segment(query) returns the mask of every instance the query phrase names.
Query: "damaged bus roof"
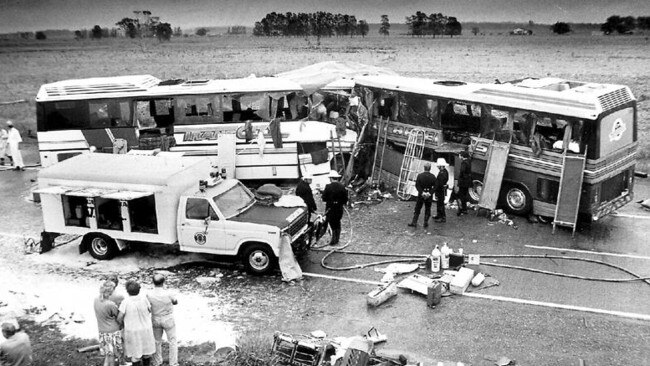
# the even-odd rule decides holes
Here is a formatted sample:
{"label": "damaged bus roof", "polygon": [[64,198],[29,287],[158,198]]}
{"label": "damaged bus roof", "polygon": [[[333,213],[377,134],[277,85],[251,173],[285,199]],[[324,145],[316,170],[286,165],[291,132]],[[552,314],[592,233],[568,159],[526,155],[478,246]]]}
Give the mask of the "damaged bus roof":
{"label": "damaged bus roof", "polygon": [[302,91],[300,84],[287,79],[276,77],[258,77],[252,76],[244,78],[230,79],[212,79],[179,81],[170,83],[163,82],[159,79],[150,75],[135,75],[131,76],[125,76],[79,79],[66,80],[42,85],[36,97],[37,102],[130,97],[177,96],[175,95],[242,93],[286,93]]}
{"label": "damaged bus roof", "polygon": [[438,80],[396,76],[361,76],[354,79],[357,85],[426,95],[446,99],[454,99],[477,103],[503,106],[590,119],[594,119],[602,112],[634,100],[632,93],[628,87],[620,85],[576,82],[555,78],[547,78],[537,79],[529,78],[501,84],[485,84]]}

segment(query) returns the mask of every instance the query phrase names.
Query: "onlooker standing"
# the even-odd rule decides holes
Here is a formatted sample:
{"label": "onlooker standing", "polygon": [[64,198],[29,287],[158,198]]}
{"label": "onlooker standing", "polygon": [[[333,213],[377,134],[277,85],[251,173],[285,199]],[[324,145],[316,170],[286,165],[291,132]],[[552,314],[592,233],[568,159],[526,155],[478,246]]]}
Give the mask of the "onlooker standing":
{"label": "onlooker standing", "polygon": [[436,163],[438,167],[439,171],[435,181],[437,181],[435,193],[437,204],[437,213],[434,219],[437,222],[442,223],[446,222],[445,204],[446,192],[447,192],[449,175],[446,169],[448,164],[444,158],[438,158]]}
{"label": "onlooker standing", "polygon": [[4,165],[5,161],[5,157],[7,156],[7,147],[8,133],[4,128],[0,128],[0,165]]}
{"label": "onlooker standing", "polygon": [[332,236],[328,245],[335,245],[339,242],[341,230],[341,221],[345,205],[348,201],[348,196],[347,191],[344,185],[337,180],[342,177],[335,171],[331,171],[329,176],[331,180],[331,183],[327,184],[322,194],[322,199],[326,204],[326,219],[332,231]]}
{"label": "onlooker standing", "polygon": [[154,290],[146,295],[151,305],[153,331],[155,340],[155,353],[153,357],[153,363],[157,366],[163,363],[161,348],[163,331],[165,332],[169,345],[169,366],[178,366],[178,351],[176,339],[176,331],[175,322],[173,314],[173,306],[178,303],[176,297],[167,290],[163,288],[165,280],[165,277],[161,274],[155,274],[153,277]]}
{"label": "onlooker standing", "polygon": [[121,303],[124,299],[126,297],[123,291],[118,287],[119,281],[119,277],[115,274],[111,274],[105,279],[113,283],[115,288],[111,295],[110,294],[109,300],[113,301],[117,306],[119,308],[121,304]]}
{"label": "onlooker standing", "polygon": [[104,362],[104,366],[114,366],[116,359],[121,359],[123,351],[123,342],[121,326],[117,319],[119,312],[118,307],[110,298],[115,288],[114,282],[106,281],[100,286],[100,296],[94,300],[94,309],[97,320],[99,335],[100,351],[105,357]]}
{"label": "onlooker standing", "polygon": [[423,226],[428,228],[428,223],[431,213],[431,207],[433,199],[433,194],[436,187],[436,177],[430,172],[431,164],[427,162],[424,165],[424,172],[419,173],[416,179],[415,186],[418,192],[417,201],[415,207],[412,221],[407,225],[411,227],[416,227],[423,204],[425,209],[424,221]]}
{"label": "onlooker standing", "polygon": [[32,351],[29,337],[24,331],[17,332],[13,323],[3,323],[1,327],[3,335],[6,340],[0,344],[0,365],[15,366],[27,366],[32,364]]}
{"label": "onlooker standing", "polygon": [[140,292],[140,285],[135,281],[128,281],[125,286],[129,297],[125,298],[120,305],[119,310],[118,321],[124,323],[124,352],[127,357],[130,357],[134,366],[146,366],[150,365],[151,357],[155,352],[155,342],[151,319],[151,305],[145,296],[138,296]]}
{"label": "onlooker standing", "polygon": [[457,196],[460,202],[457,215],[460,216],[467,213],[467,203],[469,200],[469,188],[471,187],[472,183],[471,166],[469,160],[470,156],[468,152],[462,152],[460,155],[461,161],[459,174],[458,178],[457,189]]}
{"label": "onlooker standing", "polygon": [[22,142],[22,138],[19,131],[15,128],[12,121],[7,121],[7,125],[9,130],[8,135],[7,141],[11,157],[15,170],[24,170],[24,165],[21,153],[19,147],[20,142]]}

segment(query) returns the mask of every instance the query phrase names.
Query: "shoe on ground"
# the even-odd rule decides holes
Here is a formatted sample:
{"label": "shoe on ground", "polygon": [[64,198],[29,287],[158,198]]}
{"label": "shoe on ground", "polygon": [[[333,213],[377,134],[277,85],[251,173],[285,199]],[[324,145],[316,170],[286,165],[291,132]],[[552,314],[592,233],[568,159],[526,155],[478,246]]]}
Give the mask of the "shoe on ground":
{"label": "shoe on ground", "polygon": [[410,223],[406,226],[413,227],[417,227],[417,224],[415,223]]}
{"label": "shoe on ground", "polygon": [[436,220],[438,220],[442,217],[436,216],[435,216],[431,219]]}
{"label": "shoe on ground", "polygon": [[428,223],[429,222],[425,222],[423,225],[424,228],[427,228],[429,226]]}

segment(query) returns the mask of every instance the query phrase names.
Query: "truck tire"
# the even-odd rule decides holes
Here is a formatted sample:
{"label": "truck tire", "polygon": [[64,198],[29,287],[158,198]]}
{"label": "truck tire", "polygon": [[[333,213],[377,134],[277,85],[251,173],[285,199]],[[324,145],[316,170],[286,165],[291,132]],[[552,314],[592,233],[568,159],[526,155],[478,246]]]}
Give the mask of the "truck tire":
{"label": "truck tire", "polygon": [[104,234],[100,233],[93,233],[85,235],[84,240],[85,244],[92,257],[99,260],[108,260],[113,258],[117,254],[118,250],[115,240]]}
{"label": "truck tire", "polygon": [[269,246],[261,243],[254,243],[247,246],[243,252],[242,260],[247,272],[254,275],[261,275],[270,272],[275,266],[276,262],[276,258]]}

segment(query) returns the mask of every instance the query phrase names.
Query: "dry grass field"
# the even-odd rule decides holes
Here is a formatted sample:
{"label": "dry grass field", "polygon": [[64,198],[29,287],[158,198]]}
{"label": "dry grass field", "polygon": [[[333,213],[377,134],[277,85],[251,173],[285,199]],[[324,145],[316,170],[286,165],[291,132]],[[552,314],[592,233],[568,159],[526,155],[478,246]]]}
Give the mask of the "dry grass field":
{"label": "dry grass field", "polygon": [[640,158],[650,157],[650,100],[650,40],[644,36],[593,36],[585,34],[574,34],[569,36],[544,35],[536,36],[509,36],[505,35],[481,36],[466,35],[452,38],[420,39],[403,36],[325,39],[318,45],[315,39],[293,38],[219,37],[192,37],[175,39],[165,43],[150,39],[141,40],[111,39],[96,41],[55,40],[31,41],[0,40],[0,102],[26,98],[28,103],[0,106],[0,119],[12,119],[24,129],[35,129],[35,96],[41,84],[64,79],[135,74],[151,74],[161,78],[230,78],[250,75],[269,75],[326,60],[347,60],[387,67],[405,75],[457,80],[491,82],[495,79],[508,80],[529,76],[555,76],[578,80],[629,85],[639,100],[639,122]]}

